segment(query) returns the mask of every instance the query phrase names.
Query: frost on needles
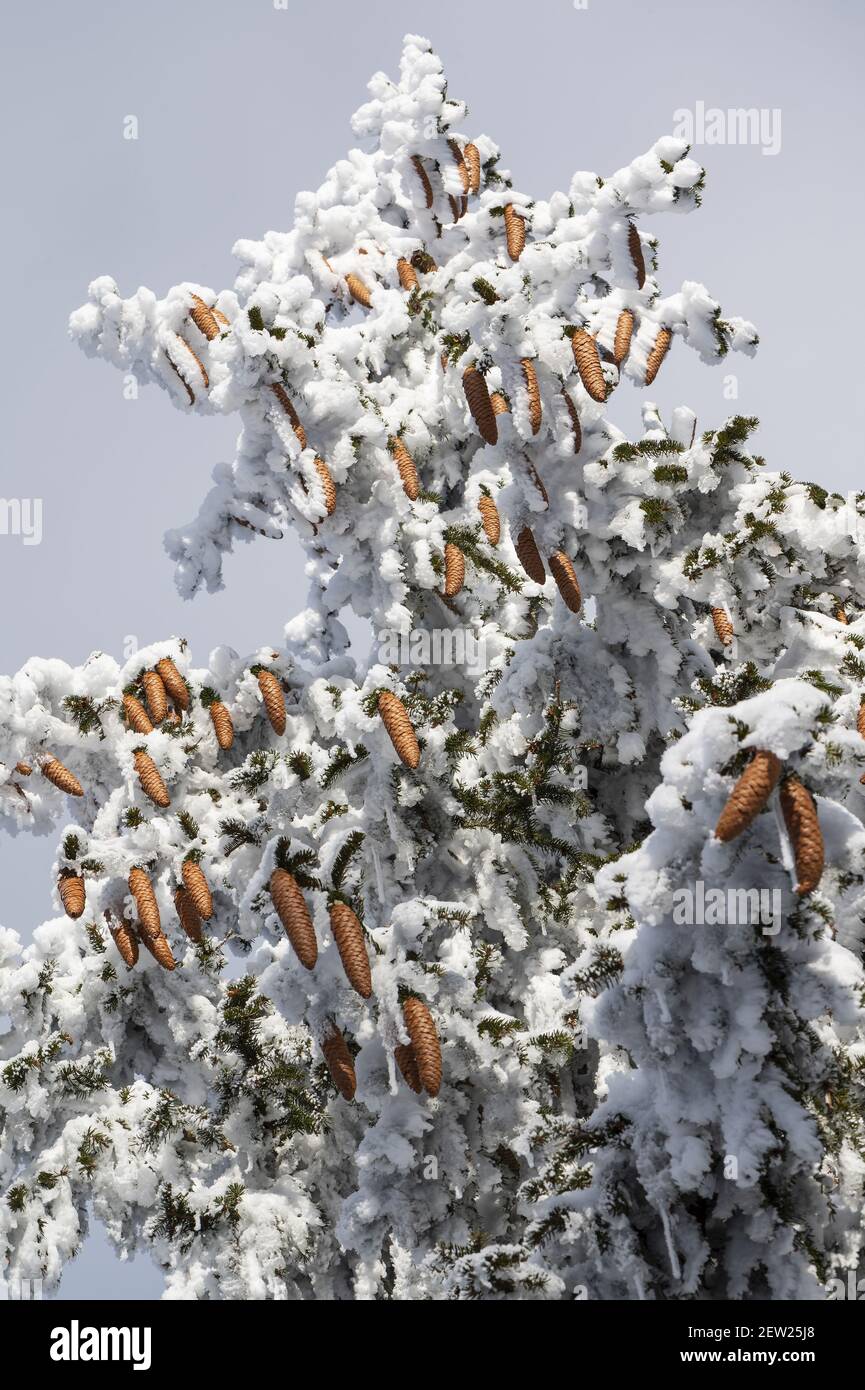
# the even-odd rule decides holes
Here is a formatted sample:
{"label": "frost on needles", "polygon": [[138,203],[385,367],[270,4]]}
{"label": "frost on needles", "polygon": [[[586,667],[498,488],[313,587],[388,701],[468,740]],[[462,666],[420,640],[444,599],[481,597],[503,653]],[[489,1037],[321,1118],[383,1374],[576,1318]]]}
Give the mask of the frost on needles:
{"label": "frost on needles", "polygon": [[[472,135],[426,40],[408,37],[397,84],[378,73],[353,124],[359,146],[296,204],[293,230],[236,245],[241,270],[232,291],[191,283],[123,300],[110,278],[97,279],[70,329],[85,351],[164,389],[180,411],[239,414],[236,460],[219,468],[198,517],[166,538],[183,594],[221,585],[223,555],[238,541],[259,545],[266,582],[279,582],[280,537],[292,527],[306,547],[309,599],[278,645],[242,658],[222,647],[200,668],[181,640],[158,642],[123,665],[99,653],[77,668],[37,658],[0,684],[0,811],[7,831],[57,832],[57,916],[37,929],[30,947],[0,931],[0,1232],[9,1276],[56,1281],[94,1218],[122,1253],[147,1248],[165,1271],[169,1298],[822,1298],[829,1278],[860,1263],[863,1156],[861,1084],[865,587],[857,531],[843,500],[765,468],[748,443],[756,421],[734,418],[703,434],[685,407],[665,423],[646,401],[642,438],[630,442],[607,415],[622,381],[642,389],[688,345],[708,363],[757,344],[752,325],[727,316],[698,282],[662,295],[649,216],[698,206],[704,171],[669,137],[607,179],[578,172],[568,191],[541,202],[515,189],[490,138]],[[340,614],[350,608],[379,634],[468,633],[483,661],[451,665],[352,659]],[[767,890],[779,906],[772,925],[677,921],[677,894]]]}

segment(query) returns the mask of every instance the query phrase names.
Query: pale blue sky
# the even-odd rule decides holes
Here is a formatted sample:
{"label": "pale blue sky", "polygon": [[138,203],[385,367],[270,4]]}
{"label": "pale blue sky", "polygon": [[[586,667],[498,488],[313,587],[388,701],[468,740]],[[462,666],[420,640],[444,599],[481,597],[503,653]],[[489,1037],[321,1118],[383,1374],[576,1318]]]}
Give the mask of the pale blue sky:
{"label": "pale blue sky", "polygon": [[[183,417],[156,388],[125,401],[120,373],[85,359],[66,339],[66,320],[96,274],[111,273],[125,295],[144,283],[159,293],[185,278],[221,287],[233,281],[232,242],[290,224],[295,192],[315,185],[351,142],[349,120],[374,69],[396,72],[403,31],[426,33],[445,59],[452,93],[471,104],[466,129],[495,137],[520,189],[546,195],[580,167],[608,174],[672,129],[676,109],[757,107],[781,111],[781,149],[774,158],[741,144],[695,148],[709,172],[704,208],[694,216],[652,220],[661,241],[661,281],[668,291],[685,278],[702,280],[727,310],[755,320],[763,340],[756,359],[730,362],[739,379],[739,401],[724,400],[721,369],[709,370],[683,350],[672,355],[653,391],[664,412],[687,402],[706,426],[736,409],[763,420],[759,446],[771,465],[842,491],[860,486],[865,407],[859,379],[858,327],[863,227],[861,59],[865,10],[857,0],[723,0],[589,0],[585,10],[566,0],[467,5],[466,0],[334,0],[276,8],[271,0],[133,0],[21,3],[5,10],[0,108],[3,117],[7,352],[2,496],[43,498],[44,538],[38,547],[0,535],[0,591],[4,596],[1,671],[14,671],[33,653],[81,662],[96,647],[119,656],[127,633],[144,643],[178,632],[187,636],[200,665],[219,641],[245,651],[276,640],[305,595],[294,541],[246,545],[226,566],[227,591],[184,605],[176,595],[161,533],[192,517],[215,462],[231,457],[234,422]],[[0,921],[26,934],[51,910],[48,878],[53,842],[0,839]],[[121,1267],[97,1238],[63,1278],[66,1297],[152,1297],[162,1281],[145,1259]],[[616,399],[615,419],[634,427],[637,395]],[[121,138],[128,114],[139,120],[139,140]]]}

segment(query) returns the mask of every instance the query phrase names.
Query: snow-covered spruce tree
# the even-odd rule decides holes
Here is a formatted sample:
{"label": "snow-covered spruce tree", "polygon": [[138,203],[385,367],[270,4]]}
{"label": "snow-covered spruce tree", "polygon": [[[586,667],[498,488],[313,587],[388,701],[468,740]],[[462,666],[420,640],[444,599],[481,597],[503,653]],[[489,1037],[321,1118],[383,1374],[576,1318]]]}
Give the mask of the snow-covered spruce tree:
{"label": "snow-covered spruce tree", "polygon": [[[743,454],[747,421],[701,437],[684,408],[665,426],[647,404],[643,439],[630,444],[603,411],[622,378],[649,385],[677,337],[710,361],[757,340],[693,282],[662,298],[643,215],[695,208],[704,173],[671,138],[607,180],[579,173],[568,194],[535,203],[514,190],[489,139],[459,133],[465,117],[425,40],[408,38],[398,86],[379,74],[354,126],[364,144],[296,205],[294,231],[236,247],[243,266],[233,292],[185,283],[160,300],[144,289],[123,301],[110,279],[97,280],[71,327],[84,349],[168,390],[181,410],[240,413],[242,428],[234,464],[220,468],[196,523],[168,535],[182,593],[220,585],[222,556],[238,540],[297,531],[308,552],[309,606],[287,624],[284,646],[242,660],[223,648],[199,671],[177,640],[140,652],[121,669],[101,655],[77,669],[35,659],[0,687],[0,808],[14,829],[47,829],[66,818],[56,870],[62,916],[38,929],[28,949],[4,933],[0,1007],[12,1021],[1,1043],[2,1235],[13,1272],[56,1280],[93,1210],[122,1252],[147,1245],[166,1270],[170,1297],[558,1297],[584,1282],[592,1295],[713,1294],[717,1256],[661,1267],[713,1204],[679,1179],[674,1207],[655,1078],[682,1060],[628,1014],[645,991],[637,972],[658,924],[639,896],[641,852],[656,866],[660,763],[696,742],[708,771],[688,833],[712,842],[700,810],[723,800],[734,752],[699,733],[703,702],[748,745],[735,706],[779,677],[814,700],[815,623],[828,629],[819,678],[847,735],[830,742],[776,748],[828,799],[820,819],[855,820],[857,670],[839,659],[827,676],[835,597],[855,606],[854,551],[825,498],[762,474]],[[796,999],[777,985],[779,1071],[799,1067],[804,1032],[850,1081],[796,1172],[810,1203],[830,1156],[852,1187],[854,1053],[837,1033],[853,983],[858,884],[852,830],[832,861],[847,904],[845,945],[817,938]],[[848,1259],[856,1243],[851,1201],[825,1227],[826,1260]],[[349,658],[341,611],[369,619],[378,644],[361,667]],[[644,1185],[622,1166],[651,1131],[660,1179]],[[431,661],[412,641],[432,632],[472,659]],[[686,878],[689,838],[676,831],[664,844]],[[701,968],[676,944],[681,993]],[[804,1132],[802,1084],[781,1119]],[[825,884],[800,920],[826,922]],[[778,836],[760,880],[775,882]],[[722,1140],[707,1109],[706,1152]],[[731,625],[741,651],[719,648]],[[746,964],[765,946],[751,931]]]}

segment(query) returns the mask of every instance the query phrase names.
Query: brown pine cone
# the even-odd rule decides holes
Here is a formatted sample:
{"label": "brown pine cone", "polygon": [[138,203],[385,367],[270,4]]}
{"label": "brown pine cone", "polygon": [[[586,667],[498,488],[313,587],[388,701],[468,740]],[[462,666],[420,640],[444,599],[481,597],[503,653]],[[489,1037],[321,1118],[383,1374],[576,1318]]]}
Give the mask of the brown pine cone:
{"label": "brown pine cone", "polygon": [[218,325],[222,328],[230,328],[230,322],[224,313],[214,305],[211,307],[211,311]]}
{"label": "brown pine cone", "polygon": [[532,531],[530,527],[526,526],[520,531],[516,544],[516,553],[525,572],[532,581],[540,585],[544,584],[546,580],[545,568]]}
{"label": "brown pine cone", "polygon": [[138,938],[134,930],[128,922],[121,920],[121,925],[112,931],[112,937],[119,953],[129,969],[133,968],[139,959],[139,947]]}
{"label": "brown pine cone", "polygon": [[174,897],[175,908],[182,928],[188,938],[196,944],[200,943],[203,938],[202,922],[189,893],[186,888],[181,887],[176,890]]}
{"label": "brown pine cone", "polygon": [[27,777],[32,774],[32,769],[31,765],[19,760],[15,766],[15,770],[20,776]]}
{"label": "brown pine cone", "polygon": [[258,673],[258,682],[263,698],[265,709],[270,723],[273,729],[279,736],[285,732],[286,722],[286,708],[284,695],[278,677],[271,671],[263,669]]}
{"label": "brown pine cone", "polygon": [[219,747],[223,750],[229,750],[233,745],[234,736],[233,721],[229,710],[222,701],[216,700],[209,705],[209,712]]}
{"label": "brown pine cone", "polygon": [[492,407],[486,382],[482,374],[473,366],[467,368],[463,374],[463,386],[467,402],[472,416],[483,439],[490,445],[495,445],[498,440],[498,433],[495,414]]}
{"label": "brown pine cone", "polygon": [[319,455],[314,458],[314,467],[322,483],[326,512],[328,516],[332,515],[336,507],[337,491],[335,482],[326,463]]}
{"label": "brown pine cone", "polygon": [[[204,365],[189,343],[179,334],[174,335],[176,340],[193,361],[198,370],[203,386],[206,391],[209,387],[209,379],[208,374]],[[187,386],[187,390],[192,394],[191,388],[185,378],[175,364],[172,364]]]}
{"label": "brown pine cone", "polygon": [[501,527],[499,511],[492,497],[482,494],[478,502],[478,509],[481,515],[483,530],[491,545],[498,546],[501,535]]}
{"label": "brown pine cone", "polygon": [[166,718],[168,711],[167,694],[162,678],[154,671],[145,671],[141,678],[146,700],[147,709],[154,726],[162,723]]}
{"label": "brown pine cone", "polygon": [[426,202],[426,206],[428,209],[432,208],[434,200],[432,185],[420,155],[414,155],[410,158],[422,184]]}
{"label": "brown pine cone", "polygon": [[455,222],[459,221],[462,214],[461,208],[461,204],[452,194],[447,194],[451,213],[452,221]]}
{"label": "brown pine cone", "polygon": [[471,182],[469,170],[463,152],[458,143],[455,139],[448,139],[448,146],[458,170],[462,185],[463,194],[468,194],[470,190]]}
{"label": "brown pine cone", "polygon": [[566,405],[572,426],[574,439],[574,453],[579,454],[582,442],[582,431],[578,412],[576,407],[568,393],[563,388],[562,395]]}
{"label": "brown pine cone", "polygon": [[152,936],[143,935],[141,939],[144,946],[157,961],[160,966],[170,972],[176,968],[176,962],[165,934],[161,930]]}
{"label": "brown pine cone", "polygon": [[780,800],[786,826],[794,852],[796,872],[798,881],[795,891],[799,895],[809,894],[818,887],[824,868],[824,845],[815,803],[811,794],[795,775],[790,775],[781,785]]}
{"label": "brown pine cone", "polygon": [[648,355],[645,382],[646,386],[652,384],[668,351],[672,341],[672,332],[663,326],[659,331],[653,347]]}
{"label": "brown pine cone", "polygon": [[59,876],[58,885],[58,890],[66,915],[74,920],[82,915],[85,905],[85,886],[83,878],[77,875],[67,874]]}
{"label": "brown pine cone", "polygon": [[192,294],[192,307],[190,311],[190,316],[197,327],[207,339],[211,340],[219,336],[219,327],[212,311],[200,297]]}
{"label": "brown pine cone", "polygon": [[575,361],[582,383],[590,397],[600,404],[606,400],[606,384],[595,339],[583,329],[577,329],[572,338],[572,348]]}
{"label": "brown pine cone", "polygon": [[418,766],[420,759],[420,749],[413,726],[403,703],[396,695],[388,691],[379,692],[377,704],[379,713],[395,749],[403,764],[412,769]]}
{"label": "brown pine cone", "polygon": [[270,891],[275,909],[292,947],[302,965],[308,970],[313,970],[317,960],[317,943],[312,918],[300,887],[293,876],[282,868],[275,868],[271,876]]}
{"label": "brown pine cone", "polygon": [[412,1045],[402,1045],[395,1046],[394,1055],[398,1067],[403,1078],[411,1090],[416,1094],[420,1094],[423,1089],[417,1062]]}
{"label": "brown pine cone", "polygon": [[490,397],[490,402],[492,406],[493,412],[496,416],[510,413],[510,407],[506,398],[502,392],[494,391]]}
{"label": "brown pine cone", "polygon": [[184,388],[186,392],[190,405],[195,405],[195,396],[193,391],[189,384],[185,379],[166,350],[165,358],[169,366]]}
{"label": "brown pine cone", "polygon": [[729,842],[743,832],[763,809],[779,779],[782,769],[781,761],[769,751],[757,750],[732,789],[715,829],[715,837],[722,842]]}
{"label": "brown pine cone", "polygon": [[848,625],[848,619],[845,607],[842,605],[837,607],[834,614],[835,620],[842,625]]}
{"label": "brown pine cone", "polygon": [[442,1076],[442,1064],[440,1044],[434,1022],[428,1008],[419,998],[413,996],[406,999],[403,1005],[403,1014],[416,1060],[421,1083],[430,1096],[435,1097],[439,1093]]}
{"label": "brown pine cone", "polygon": [[533,435],[537,434],[540,430],[542,418],[542,405],[535,366],[531,359],[525,358],[520,361],[527,391],[529,404],[529,416]]}
{"label": "brown pine cone", "polygon": [[635,225],[630,222],[628,234],[628,247],[636,274],[638,288],[642,289],[645,283],[646,274],[645,263],[640,236]]}
{"label": "brown pine cone", "polygon": [[166,786],[152,758],[144,750],[137,750],[134,755],[134,764],[142,789],[147,797],[159,808],[167,808],[170,804],[170,797]]}
{"label": "brown pine cone", "polygon": [[444,595],[450,598],[455,597],[460,591],[463,586],[465,577],[465,558],[462,551],[454,543],[446,543],[444,552],[445,572]]}
{"label": "brown pine cone", "polygon": [[857,714],[857,729],[861,737],[865,740],[865,699],[864,697],[860,704]]}
{"label": "brown pine cone", "polygon": [[617,366],[622,364],[629,352],[635,320],[633,312],[626,308],[619,314],[615,332],[613,348],[613,358]]}
{"label": "brown pine cone", "polygon": [[181,874],[184,885],[199,916],[205,921],[209,921],[213,914],[213,907],[212,896],[204,873],[199,864],[193,860],[187,859],[182,863]]}
{"label": "brown pine cone", "polygon": [[526,240],[526,226],[525,219],[515,211],[512,204],[508,204],[504,209],[505,228],[508,253],[512,261],[518,261],[525,246]]}
{"label": "brown pine cone", "polygon": [[83,789],[78,780],[70,770],[65,767],[60,760],[52,756],[48,756],[40,762],[40,770],[45,778],[60,790],[66,794],[74,796],[83,796]]}
{"label": "brown pine cone", "polygon": [[418,277],[414,268],[409,261],[404,258],[400,258],[397,263],[397,271],[401,287],[408,292],[418,288],[419,283]]}
{"label": "brown pine cone", "polygon": [[734,638],[734,630],[733,625],[726,611],[720,607],[711,607],[711,613],[714,629],[717,637],[723,647],[730,645]]}
{"label": "brown pine cone", "polygon": [[329,909],[332,932],[347,978],[354,989],[364,1000],[372,995],[371,971],[362,926],[354,911],[346,903],[334,902]]}
{"label": "brown pine cone", "polygon": [[338,1029],[334,1028],[322,1043],[322,1049],[331,1077],[339,1092],[345,1100],[351,1102],[354,1098],[356,1090],[356,1075],[353,1060],[343,1035]]}
{"label": "brown pine cone", "polygon": [[392,436],[387,443],[392,454],[400,476],[406,496],[413,501],[419,496],[420,488],[420,481],[416,466],[410,453],[400,438],[396,436]]}
{"label": "brown pine cone", "polygon": [[353,299],[357,303],[366,308],[372,308],[371,292],[365,283],[357,276],[351,273],[346,276],[346,284]]}
{"label": "brown pine cone", "polygon": [[478,194],[480,190],[481,174],[481,166],[480,155],[476,145],[470,142],[465,147],[463,154],[469,174],[469,192],[474,195]]}
{"label": "brown pine cone", "polygon": [[284,386],[280,383],[272,383],[271,389],[288,417],[292,428],[302,449],[306,449],[308,445],[306,433],[293,404]]}
{"label": "brown pine cone", "polygon": [[125,694],[122,703],[123,711],[128,727],[137,733],[148,734],[153,731],[153,725],[144,707],[137,698],[129,694]]}
{"label": "brown pine cone", "polygon": [[187,686],[173,660],[169,658],[163,658],[155,664],[155,671],[160,677],[167,692],[175,703],[181,710],[187,710],[189,703],[189,692]]}
{"label": "brown pine cone", "polygon": [[549,559],[550,569],[562,597],[569,610],[577,614],[581,611],[582,603],[580,587],[574,567],[569,557],[561,551],[556,551]]}
{"label": "brown pine cone", "polygon": [[140,927],[145,936],[153,936],[161,931],[161,923],[157,899],[150,878],[142,869],[135,867],[130,872],[128,879],[128,887],[136,903]]}

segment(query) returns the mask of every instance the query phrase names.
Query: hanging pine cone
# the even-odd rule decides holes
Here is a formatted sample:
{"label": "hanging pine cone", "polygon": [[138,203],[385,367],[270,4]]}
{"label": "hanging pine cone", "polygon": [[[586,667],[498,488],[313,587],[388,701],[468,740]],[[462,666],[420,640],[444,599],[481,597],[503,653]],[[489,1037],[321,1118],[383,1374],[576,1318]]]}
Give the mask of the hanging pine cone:
{"label": "hanging pine cone", "polygon": [[185,389],[190,406],[195,404],[195,396],[193,391],[189,384],[185,379],[167,351],[164,354],[169,367]]}
{"label": "hanging pine cone", "polygon": [[371,292],[365,283],[357,276],[351,273],[346,276],[346,284],[353,299],[357,303],[366,308],[372,308]]}
{"label": "hanging pine cone", "polygon": [[471,183],[469,171],[463,152],[458,143],[455,139],[448,139],[447,143],[459,173],[462,185],[463,194],[468,194],[470,189]]}
{"label": "hanging pine cone", "polygon": [[627,356],[629,351],[635,322],[633,311],[626,309],[619,314],[615,332],[613,348],[613,356],[615,364],[619,367]]}
{"label": "hanging pine cone", "polygon": [[[198,370],[203,386],[206,391],[209,387],[209,379],[208,374],[204,365],[189,343],[179,334],[174,335],[176,340],[182,347],[185,353],[191,358]],[[187,386],[187,390],[192,394],[191,389],[182,374],[175,366],[181,378]]]}
{"label": "hanging pine cone", "polygon": [[170,797],[166,786],[152,758],[144,750],[137,750],[134,755],[134,765],[139,778],[140,784],[145,794],[156,806],[164,809],[170,805]]}
{"label": "hanging pine cone", "polygon": [[495,546],[499,544],[501,533],[500,515],[495,502],[492,497],[482,494],[479,499],[478,507],[481,517],[484,532],[491,545]]}
{"label": "hanging pine cone", "polygon": [[857,715],[857,728],[858,732],[863,739],[865,739],[865,699],[864,697],[860,703]]}
{"label": "hanging pine cone", "polygon": [[414,268],[409,261],[404,258],[400,258],[397,263],[397,271],[401,287],[408,292],[418,288],[419,283],[418,277]]}
{"label": "hanging pine cone", "polygon": [[848,625],[848,617],[844,606],[842,605],[836,608],[834,616],[837,622],[843,625]]}
{"label": "hanging pine cone", "polygon": [[525,219],[516,212],[512,204],[507,204],[504,209],[504,216],[508,254],[514,263],[519,260],[526,243],[526,226]]}
{"label": "hanging pine cone", "polygon": [[222,328],[230,328],[230,322],[224,313],[214,305],[211,307],[211,311],[218,325]]}
{"label": "hanging pine cone", "polygon": [[270,877],[270,892],[275,909],[292,947],[302,965],[308,970],[313,970],[317,960],[317,943],[312,918],[298,883],[291,874],[277,867]]}
{"label": "hanging pine cone", "polygon": [[319,455],[314,458],[314,466],[322,484],[326,513],[328,517],[332,515],[336,507],[337,491],[335,482],[326,463]]}
{"label": "hanging pine cone", "polygon": [[200,943],[203,938],[202,922],[189,893],[186,888],[177,888],[174,897],[174,903],[181,926],[188,938],[196,944]]}
{"label": "hanging pine cone", "polygon": [[129,969],[133,968],[139,959],[139,945],[137,936],[130,924],[121,919],[121,924],[116,929],[112,929],[112,937],[119,953]]}
{"label": "hanging pine cone", "polygon": [[147,708],[154,726],[162,723],[166,718],[168,711],[167,694],[162,678],[154,671],[145,671],[141,677]]}
{"label": "hanging pine cone", "polygon": [[528,396],[530,422],[533,436],[539,432],[542,420],[542,407],[540,393],[535,366],[531,359],[525,358],[520,361]]}
{"label": "hanging pine cone", "polygon": [[434,201],[433,188],[427,172],[423,164],[421,156],[417,155],[412,155],[411,161],[417,173],[422,185],[427,208],[431,209]]}
{"label": "hanging pine cone", "polygon": [[388,691],[379,692],[377,704],[379,713],[395,749],[403,764],[412,769],[418,766],[420,759],[420,750],[413,726],[405,707],[399,697]]}
{"label": "hanging pine cone", "polygon": [[780,799],[785,822],[794,853],[797,878],[796,894],[801,896],[811,893],[819,884],[824,868],[824,845],[814,798],[798,778],[792,774],[781,784]]}
{"label": "hanging pine cone", "polygon": [[77,875],[66,874],[59,877],[58,884],[58,890],[66,915],[72,919],[77,919],[82,915],[85,905],[85,886],[83,878]]}
{"label": "hanging pine cone", "polygon": [[129,889],[135,901],[141,930],[147,936],[153,936],[161,931],[161,923],[157,900],[150,878],[142,869],[135,867],[130,872],[128,880]]}
{"label": "hanging pine cone", "polygon": [[272,671],[262,669],[258,674],[258,682],[263,698],[265,709],[270,723],[273,729],[279,736],[285,732],[286,722],[286,708],[284,696],[279,679]]}
{"label": "hanging pine cone", "polygon": [[45,778],[65,794],[73,796],[83,796],[83,788],[72,772],[55,757],[49,755],[40,762],[40,770]]}
{"label": "hanging pine cone", "polygon": [[492,406],[493,412],[496,416],[510,413],[510,407],[506,398],[502,392],[498,391],[494,391],[490,397],[490,402]]}
{"label": "hanging pine cone", "polygon": [[129,694],[124,694],[122,705],[127,725],[133,731],[143,734],[150,734],[153,730],[153,725],[144,707],[137,698]]}
{"label": "hanging pine cone", "polygon": [[233,746],[234,734],[233,721],[229,710],[222,701],[216,700],[209,705],[209,712],[219,747],[223,750],[229,750]]}
{"label": "hanging pine cone", "polygon": [[157,961],[160,966],[167,971],[173,971],[176,967],[176,962],[165,934],[161,931],[151,936],[143,935],[141,939],[144,946]]}
{"label": "hanging pine cone", "polygon": [[219,336],[219,327],[212,311],[200,297],[192,294],[192,307],[190,311],[190,317],[201,332],[209,341]]}
{"label": "hanging pine cone", "polygon": [[462,551],[454,543],[446,543],[444,552],[445,572],[444,595],[450,598],[455,597],[460,591],[463,586],[465,577],[465,558]]}
{"label": "hanging pine cone", "polygon": [[412,1045],[402,1045],[395,1046],[394,1053],[395,1060],[403,1078],[411,1090],[416,1094],[420,1094],[423,1089],[417,1062]]}
{"label": "hanging pine cone", "polygon": [[653,382],[668,351],[672,341],[672,332],[663,326],[658,333],[653,347],[648,355],[645,382],[647,386]]}
{"label": "hanging pine cone", "polygon": [[582,442],[582,431],[578,412],[576,406],[567,392],[563,389],[562,394],[569,415],[574,437],[574,453],[579,454]]}
{"label": "hanging pine cone", "polygon": [[592,399],[600,403],[606,401],[606,386],[596,341],[589,333],[579,328],[572,336],[572,348],[575,361],[583,386]]}
{"label": "hanging pine cone", "polygon": [[563,600],[571,612],[577,614],[581,611],[582,601],[580,588],[574,567],[569,557],[563,551],[556,551],[549,559],[550,569]]}
{"label": "hanging pine cone", "polygon": [[540,585],[544,584],[546,580],[545,568],[531,528],[527,526],[520,531],[516,544],[516,553],[525,572],[532,581]]}
{"label": "hanging pine cone", "polygon": [[183,882],[199,916],[205,921],[209,921],[213,914],[213,907],[212,896],[204,873],[199,864],[190,858],[182,862],[181,871]]}
{"label": "hanging pine cone", "polygon": [[187,710],[189,703],[189,692],[187,686],[173,660],[169,658],[163,658],[156,663],[155,670],[160,677],[167,692],[175,703],[181,710]]}
{"label": "hanging pine cone", "polygon": [[470,412],[483,439],[490,445],[495,445],[498,440],[498,433],[495,414],[492,407],[486,382],[483,375],[473,365],[463,372],[463,387]]}
{"label": "hanging pine cone", "polygon": [[628,248],[635,269],[638,288],[642,289],[645,283],[646,273],[645,263],[640,236],[635,225],[630,222],[628,234]]}
{"label": "hanging pine cone", "polygon": [[347,977],[354,990],[364,999],[368,999],[372,993],[371,971],[362,926],[354,911],[346,903],[334,902],[329,909],[332,932]]}
{"label": "hanging pine cone", "polygon": [[322,1049],[331,1077],[339,1092],[345,1100],[351,1102],[354,1098],[356,1090],[356,1075],[353,1060],[343,1035],[338,1029],[334,1028],[322,1043]]}
{"label": "hanging pine cone", "polygon": [[15,770],[20,776],[27,777],[32,774],[32,766],[24,762],[20,761],[15,764]]}
{"label": "hanging pine cone", "polygon": [[711,613],[714,629],[717,637],[723,647],[729,646],[734,638],[734,630],[733,625],[725,609],[718,607],[711,607]]}
{"label": "hanging pine cone", "polygon": [[306,433],[295,408],[284,386],[280,383],[272,383],[271,389],[288,417],[293,431],[302,449],[306,449],[308,445]]}
{"label": "hanging pine cone", "polygon": [[768,750],[757,750],[732,789],[715,829],[715,837],[722,842],[729,842],[743,832],[763,809],[779,779],[782,768],[780,760]]}
{"label": "hanging pine cone", "polygon": [[434,1022],[428,1008],[419,998],[413,996],[406,999],[403,1005],[403,1014],[416,1060],[420,1080],[424,1088],[432,1098],[439,1094],[442,1076],[442,1063],[440,1045]]}
{"label": "hanging pine cone", "polygon": [[396,436],[392,436],[387,443],[392,454],[400,476],[406,496],[412,501],[416,500],[420,491],[420,481],[416,466],[410,453],[400,438]]}
{"label": "hanging pine cone", "polygon": [[481,174],[481,164],[480,155],[476,145],[470,142],[466,145],[463,153],[469,174],[469,192],[474,195],[478,194],[480,190]]}

